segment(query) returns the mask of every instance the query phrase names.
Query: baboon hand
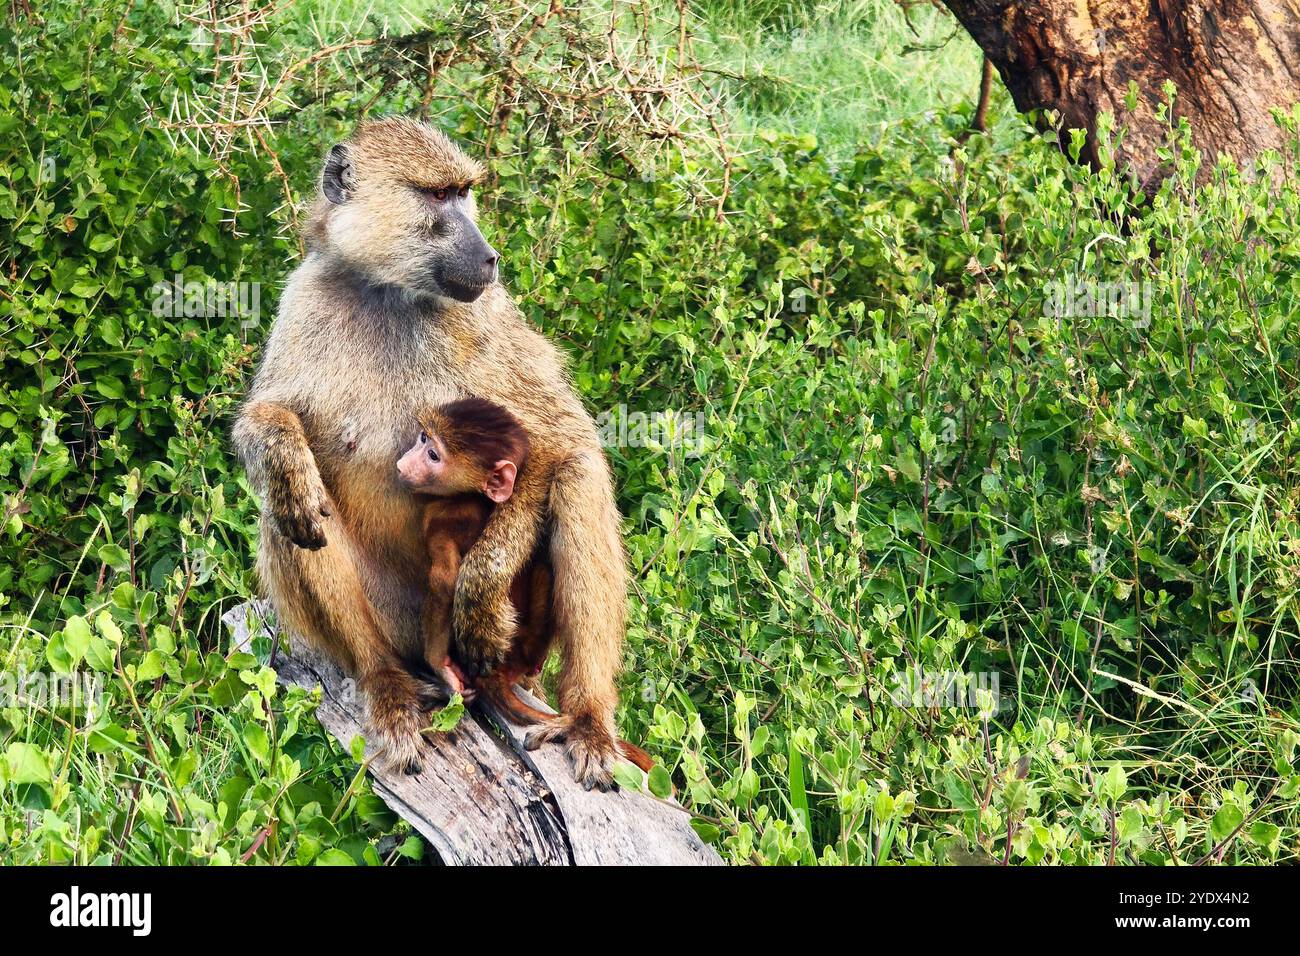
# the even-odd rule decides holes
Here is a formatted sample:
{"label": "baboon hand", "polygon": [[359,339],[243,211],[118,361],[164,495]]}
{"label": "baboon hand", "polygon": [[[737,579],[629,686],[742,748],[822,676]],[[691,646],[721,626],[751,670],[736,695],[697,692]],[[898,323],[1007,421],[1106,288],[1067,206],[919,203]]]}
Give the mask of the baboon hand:
{"label": "baboon hand", "polygon": [[282,535],[298,547],[316,551],[327,544],[323,519],[332,516],[332,505],[314,462],[306,461],[286,467],[270,474],[268,481],[268,505],[273,522]]}
{"label": "baboon hand", "polygon": [[472,681],[491,673],[503,663],[510,649],[517,626],[515,610],[506,592],[498,596],[477,598],[463,584],[458,586],[453,604],[453,642],[456,652],[456,658],[466,678]]}

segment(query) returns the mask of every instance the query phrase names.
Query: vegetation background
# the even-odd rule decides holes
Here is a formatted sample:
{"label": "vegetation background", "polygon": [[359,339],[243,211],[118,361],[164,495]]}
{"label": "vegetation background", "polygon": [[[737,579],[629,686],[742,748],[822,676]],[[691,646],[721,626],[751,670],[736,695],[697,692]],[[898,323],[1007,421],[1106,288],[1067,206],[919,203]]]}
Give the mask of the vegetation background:
{"label": "vegetation background", "polygon": [[[311,696],[276,689],[265,645],[235,653],[219,617],[252,594],[257,505],[227,443],[232,412],[249,379],[284,276],[300,255],[295,207],[312,194],[320,156],[364,112],[423,113],[494,163],[484,227],[530,320],[566,348],[591,411],[703,413],[703,443],[611,447],[634,576],[620,727],[668,769],[700,832],[734,863],[1265,863],[1296,860],[1299,813],[1297,658],[1300,293],[1296,151],[1260,157],[1258,171],[1221,165],[1194,190],[1198,158],[1173,122],[1164,156],[1174,174],[1148,203],[1113,166],[1083,171],[995,95],[989,132],[971,131],[981,58],[953,21],[929,5],[878,0],[598,0],[548,20],[548,4],[305,0],[271,9],[55,0],[0,24],[0,855],[7,862],[381,864],[424,859],[426,846],[371,793],[363,770],[315,724]],[[259,283],[261,317],[155,314],[156,283]],[[1150,309],[1044,308],[1066,282],[1138,288]],[[54,678],[102,692],[94,709],[43,695]],[[614,76],[605,90],[570,85],[593,62]],[[956,673],[977,690],[934,695]],[[649,75],[663,96],[628,92]]]}

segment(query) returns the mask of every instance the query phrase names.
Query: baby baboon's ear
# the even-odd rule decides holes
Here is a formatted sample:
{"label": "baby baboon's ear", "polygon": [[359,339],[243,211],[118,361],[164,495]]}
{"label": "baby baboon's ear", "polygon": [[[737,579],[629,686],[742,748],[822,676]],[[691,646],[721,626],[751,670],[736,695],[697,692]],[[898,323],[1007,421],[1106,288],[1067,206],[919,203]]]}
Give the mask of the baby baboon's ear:
{"label": "baby baboon's ear", "polygon": [[322,176],[322,187],[327,198],[331,203],[340,204],[347,202],[355,186],[355,169],[348,147],[344,144],[337,144],[331,148],[327,156]]}

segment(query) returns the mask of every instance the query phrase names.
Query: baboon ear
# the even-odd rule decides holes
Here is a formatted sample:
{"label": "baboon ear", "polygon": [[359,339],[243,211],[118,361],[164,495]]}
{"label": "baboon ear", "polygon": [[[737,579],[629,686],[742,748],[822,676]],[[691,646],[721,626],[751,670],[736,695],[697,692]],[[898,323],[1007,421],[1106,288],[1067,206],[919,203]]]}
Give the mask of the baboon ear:
{"label": "baboon ear", "polygon": [[483,492],[494,503],[500,504],[509,499],[513,493],[517,472],[515,464],[508,460],[501,460],[496,462],[486,477]]}
{"label": "baboon ear", "polygon": [[349,200],[355,187],[355,170],[348,147],[344,144],[337,144],[330,149],[325,163],[322,178],[322,188],[328,200],[335,204],[342,204]]}

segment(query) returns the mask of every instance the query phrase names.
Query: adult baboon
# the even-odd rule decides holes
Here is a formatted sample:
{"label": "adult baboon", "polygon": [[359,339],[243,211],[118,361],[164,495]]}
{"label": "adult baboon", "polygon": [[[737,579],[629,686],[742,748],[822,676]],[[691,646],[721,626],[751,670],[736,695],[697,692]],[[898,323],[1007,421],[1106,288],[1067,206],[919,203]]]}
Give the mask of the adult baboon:
{"label": "adult baboon", "polygon": [[498,403],[520,420],[532,439],[531,464],[466,556],[457,584],[453,610],[456,658],[471,677],[493,671],[509,648],[514,624],[509,585],[544,539],[554,572],[556,636],[563,656],[558,686],[561,715],[532,735],[530,747],[546,740],[564,740],[578,779],[587,786],[610,787],[616,750],[614,678],[622,652],[626,571],[611,478],[594,423],[573,391],[558,351],[525,323],[497,276],[497,255],[478,230],[472,189],[485,172],[439,132],[413,120],[388,119],[363,123],[349,141],[331,148],[308,231],[309,255],[289,278],[254,384],[234,429],[235,446],[264,502],[258,573],[282,620],[351,668],[368,699],[371,732],[393,764],[414,773],[425,689],[403,663],[420,659],[419,623],[428,576],[419,502],[399,484],[395,462],[414,434],[413,411],[473,394]]}

